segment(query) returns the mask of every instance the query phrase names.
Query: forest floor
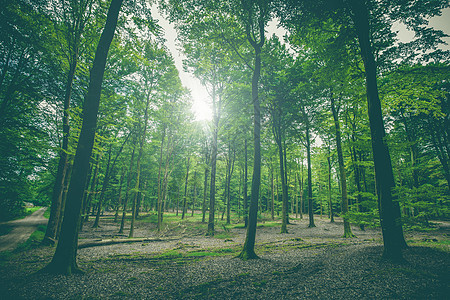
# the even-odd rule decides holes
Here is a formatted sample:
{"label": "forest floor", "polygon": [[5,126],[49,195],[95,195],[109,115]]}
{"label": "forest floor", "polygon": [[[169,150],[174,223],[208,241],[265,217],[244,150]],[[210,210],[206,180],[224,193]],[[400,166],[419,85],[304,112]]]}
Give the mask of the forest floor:
{"label": "forest floor", "polygon": [[80,235],[79,245],[86,245],[78,250],[78,264],[86,273],[68,276],[35,273],[50,262],[55,248],[36,244],[24,249],[0,253],[0,299],[266,299],[447,299],[450,292],[450,228],[448,222],[435,223],[435,230],[425,231],[409,231],[404,234],[409,246],[404,252],[405,263],[394,263],[380,259],[383,249],[380,230],[371,228],[362,231],[357,227],[351,227],[356,238],[342,238],[343,226],[339,218],[335,224],[325,218],[315,217],[316,228],[308,228],[308,219],[291,219],[287,234],[280,234],[280,223],[271,221],[258,223],[256,252],[261,259],[245,261],[235,258],[242,248],[246,231],[240,223],[227,225],[221,221],[216,225],[217,234],[213,237],[205,237],[206,225],[201,222],[199,213],[191,217],[190,212],[185,220],[173,214],[165,215],[165,228],[157,235],[154,222],[157,217],[153,214],[142,217],[137,221],[134,237],[148,237],[146,241],[97,246],[91,244],[107,239],[124,239],[128,235],[117,235],[119,224],[113,222],[113,215],[102,216],[99,228],[92,228],[93,218],[86,223]]}

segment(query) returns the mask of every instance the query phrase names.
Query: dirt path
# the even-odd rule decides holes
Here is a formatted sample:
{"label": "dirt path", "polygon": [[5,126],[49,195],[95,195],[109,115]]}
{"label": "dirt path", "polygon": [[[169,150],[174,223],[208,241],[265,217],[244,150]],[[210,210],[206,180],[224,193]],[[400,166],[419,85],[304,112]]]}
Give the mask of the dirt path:
{"label": "dirt path", "polygon": [[32,214],[28,216],[23,219],[2,223],[2,225],[13,227],[12,231],[6,235],[0,237],[0,252],[11,250],[13,250],[21,243],[25,242],[36,229],[40,225],[45,225],[48,221],[43,215],[47,208],[41,208]]}

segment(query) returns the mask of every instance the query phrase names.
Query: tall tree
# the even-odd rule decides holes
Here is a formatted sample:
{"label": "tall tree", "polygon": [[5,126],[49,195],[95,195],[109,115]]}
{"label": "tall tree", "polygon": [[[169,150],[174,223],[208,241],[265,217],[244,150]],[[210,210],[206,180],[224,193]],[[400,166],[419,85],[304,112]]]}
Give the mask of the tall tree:
{"label": "tall tree", "polygon": [[88,91],[84,103],[83,111],[84,113],[83,124],[74,161],[71,181],[68,193],[67,204],[61,230],[61,235],[54,255],[52,261],[42,271],[54,273],[69,274],[80,272],[76,260],[78,241],[78,232],[82,198],[87,175],[89,167],[89,159],[91,155],[94,139],[103,78],[109,48],[114,35],[122,2],[122,0],[112,0],[109,8],[105,25],[98,44],[90,75],[90,81]]}

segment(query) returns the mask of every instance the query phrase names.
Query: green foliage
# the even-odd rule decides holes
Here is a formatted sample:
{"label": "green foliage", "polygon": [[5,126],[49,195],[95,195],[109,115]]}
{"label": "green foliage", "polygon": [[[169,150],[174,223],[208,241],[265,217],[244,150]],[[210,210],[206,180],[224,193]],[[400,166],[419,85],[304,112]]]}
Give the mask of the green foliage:
{"label": "green foliage", "polygon": [[371,210],[363,212],[351,211],[350,211],[343,216],[343,217],[348,219],[350,223],[355,224],[359,226],[378,227],[380,226],[379,215],[378,211],[377,209],[373,209]]}
{"label": "green foliage", "polygon": [[404,224],[405,228],[415,230],[422,230],[430,227],[430,220],[437,219],[448,219],[450,215],[450,199],[445,192],[445,188],[439,188],[429,184],[424,184],[416,188],[409,188],[405,186],[397,187],[395,190],[396,194],[399,199],[404,211],[406,212],[403,217]]}

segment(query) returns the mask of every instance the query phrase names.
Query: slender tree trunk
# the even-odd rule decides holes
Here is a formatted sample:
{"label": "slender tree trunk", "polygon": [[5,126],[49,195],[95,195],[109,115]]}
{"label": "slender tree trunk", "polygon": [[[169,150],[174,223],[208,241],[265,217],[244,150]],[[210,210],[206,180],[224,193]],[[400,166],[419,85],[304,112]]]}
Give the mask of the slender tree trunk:
{"label": "slender tree trunk", "polygon": [[203,191],[203,195],[202,214],[202,223],[205,223],[206,211],[207,207],[206,206],[207,193],[208,181],[208,176],[209,170],[208,166],[205,166],[204,179]]}
{"label": "slender tree trunk", "polygon": [[330,153],[328,157],[327,156],[328,166],[328,187],[329,205],[329,212],[330,222],[332,223],[336,222],[334,220],[334,216],[332,198],[331,179],[331,160]]}
{"label": "slender tree trunk", "polygon": [[93,64],[90,75],[90,80],[87,94],[84,103],[83,112],[84,118],[73,166],[73,170],[67,198],[67,206],[65,212],[61,230],[61,235],[53,258],[49,265],[42,270],[53,273],[68,274],[79,271],[76,260],[78,241],[78,233],[82,200],[84,188],[89,167],[89,159],[91,155],[93,146],[102,84],[108,51],[114,35],[122,0],[112,0],[108,11],[106,23],[98,44]]}
{"label": "slender tree trunk", "polygon": [[122,208],[122,215],[121,222],[118,234],[122,234],[124,231],[126,216],[128,201],[130,188],[133,175],[134,158],[135,154],[136,146],[136,137],[134,137],[132,154],[131,155],[129,169],[127,177],[127,181],[125,195]]}
{"label": "slender tree trunk", "polygon": [[261,176],[261,146],[260,142],[261,122],[261,118],[260,101],[258,95],[258,85],[261,69],[261,50],[264,43],[264,22],[259,22],[260,40],[258,43],[252,39],[250,32],[250,24],[247,25],[247,37],[255,51],[255,60],[252,81],[252,100],[254,111],[254,158],[253,171],[249,217],[246,238],[243,249],[239,256],[242,259],[253,259],[258,258],[254,250],[255,245],[257,221],[258,204]]}
{"label": "slender tree trunk", "polygon": [[164,123],[163,127],[161,139],[160,152],[159,159],[158,176],[157,183],[158,187],[157,212],[158,217],[157,228],[158,232],[160,232],[162,223],[161,224],[162,218],[161,219],[162,213],[162,181],[161,176],[162,168],[163,150],[165,138],[166,131],[166,127]]}
{"label": "slender tree trunk", "polygon": [[189,173],[190,159],[190,155],[187,160],[186,167],[185,185],[185,188],[183,200],[183,204],[182,219],[184,219],[187,209],[187,204],[188,180]]}
{"label": "slender tree trunk", "polygon": [[137,200],[139,194],[139,190],[141,183],[141,161],[143,154],[144,147],[146,136],[147,127],[148,119],[148,112],[150,101],[150,92],[148,92],[147,98],[144,115],[144,126],[141,134],[139,151],[137,159],[136,172],[135,194],[134,194],[132,206],[132,215],[130,227],[130,231],[128,237],[131,238],[134,236],[134,226],[136,218],[137,208]]}
{"label": "slender tree trunk", "polygon": [[114,219],[114,223],[117,223],[118,221],[119,210],[122,203],[122,189],[125,172],[124,166],[123,168],[122,166],[121,174],[119,182],[119,192],[117,205]]}
{"label": "slender tree trunk", "polygon": [[216,165],[217,155],[218,139],[218,135],[219,117],[220,103],[217,103],[216,94],[216,83],[214,83],[213,88],[213,112],[214,116],[213,117],[214,122],[213,133],[212,149],[211,158],[211,169],[210,190],[210,194],[209,217],[208,224],[207,235],[213,236],[215,232],[214,225],[215,212],[216,180]]}
{"label": "slender tree trunk", "polygon": [[352,11],[352,19],[354,21],[365,69],[367,98],[368,102],[368,110],[374,160],[377,192],[380,205],[380,219],[382,230],[384,246],[383,258],[398,260],[403,260],[401,249],[406,247],[406,244],[403,233],[399,203],[392,193],[392,189],[395,184],[389,150],[385,138],[385,130],[383,122],[380,100],[378,94],[376,64],[370,42],[369,23],[369,13],[365,3],[357,0],[349,0],[350,7]]}
{"label": "slender tree trunk", "polygon": [[306,116],[306,128],[307,158],[307,164],[308,170],[307,168],[308,178],[307,177],[308,185],[308,206],[309,222],[309,226],[307,227],[316,227],[314,223],[314,216],[313,203],[312,184],[312,180],[311,159],[311,152],[310,135],[309,122]]}
{"label": "slender tree trunk", "polygon": [[[61,212],[61,216],[63,216],[64,214],[67,197],[67,194],[69,186],[71,173],[72,167],[72,166],[69,161],[68,164],[67,176],[65,177],[64,186],[62,199]],[[62,223],[63,219],[64,218],[60,217],[59,219],[56,236],[56,239],[59,239],[61,228]]]}
{"label": "slender tree trunk", "polygon": [[274,179],[273,174],[274,170],[272,168],[271,171],[271,189],[272,193],[271,210],[271,219],[274,220],[274,211],[275,207],[274,204],[275,196],[274,183]]}
{"label": "slender tree trunk", "polygon": [[300,197],[300,219],[303,219],[304,201],[303,200],[304,189],[303,182],[303,162],[302,160],[301,167],[301,175],[299,179]]}
{"label": "slender tree trunk", "polygon": [[280,173],[282,189],[282,216],[281,233],[287,233],[287,218],[288,212],[287,193],[287,189],[285,173],[284,165],[283,150],[282,148],[281,135],[279,140],[277,139],[278,150],[279,154],[279,159]]}
{"label": "slender tree trunk", "polygon": [[106,191],[107,186],[109,182],[109,176],[111,160],[112,150],[112,144],[110,144],[110,146],[108,156],[108,160],[104,178],[102,188],[100,195],[98,204],[96,217],[94,223],[92,227],[94,228],[98,228],[99,226],[99,222],[104,195]]}
{"label": "slender tree trunk", "polygon": [[332,95],[330,99],[331,101],[331,108],[333,116],[335,128],[336,140],[336,145],[338,157],[339,168],[341,187],[341,197],[342,209],[344,224],[344,233],[343,237],[346,238],[350,237],[354,237],[346,214],[348,213],[348,203],[347,188],[345,167],[343,158],[343,154],[341,142],[341,136],[340,125],[338,117],[338,111],[336,108],[334,97]]}
{"label": "slender tree trunk", "polygon": [[194,215],[194,211],[196,202],[197,193],[196,186],[197,188],[196,181],[197,183],[196,176],[197,178],[197,173],[198,172],[194,171],[194,182],[193,191],[192,206],[191,217],[195,216]]}
{"label": "slender tree trunk", "polygon": [[[231,178],[234,170],[235,156],[235,150],[232,151],[231,147],[231,143],[229,146],[229,164],[228,169],[227,184],[226,182],[227,188],[227,218],[226,223],[229,224],[231,223]],[[233,152],[233,156],[232,157],[231,152]]]}
{"label": "slender tree trunk", "polygon": [[284,165],[285,185],[285,189],[286,209],[286,224],[290,224],[289,219],[289,211],[290,205],[289,198],[289,194],[288,190],[289,186],[287,163],[286,142],[285,138],[283,138],[283,159]]}
{"label": "slender tree trunk", "polygon": [[80,230],[82,230],[84,223],[88,221],[89,219],[89,212],[92,201],[95,196],[97,192],[97,187],[98,175],[100,167],[100,162],[101,158],[100,154],[97,154],[96,161],[97,161],[94,173],[94,176],[92,180],[91,186],[85,205],[85,209],[84,209],[80,224]]}
{"label": "slender tree trunk", "polygon": [[244,144],[244,172],[243,193],[243,208],[244,224],[244,228],[247,228],[248,224],[248,189],[247,191],[248,185],[248,154],[247,149],[248,151],[247,144],[247,139],[245,139]]}

